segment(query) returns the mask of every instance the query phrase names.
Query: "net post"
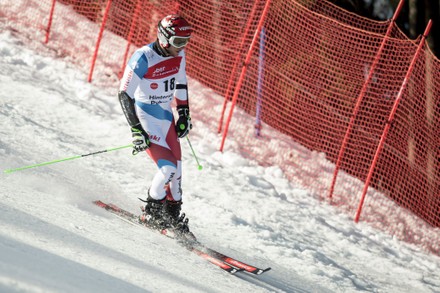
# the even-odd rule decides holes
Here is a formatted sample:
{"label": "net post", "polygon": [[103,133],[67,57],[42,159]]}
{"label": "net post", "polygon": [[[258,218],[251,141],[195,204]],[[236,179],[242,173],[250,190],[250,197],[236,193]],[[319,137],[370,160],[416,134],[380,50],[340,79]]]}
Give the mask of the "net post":
{"label": "net post", "polygon": [[232,116],[238,97],[239,92],[245,76],[247,69],[249,63],[258,38],[264,22],[270,7],[271,0],[267,0],[266,2],[256,30],[253,37],[251,44],[247,53],[246,58],[243,65],[240,76],[234,91],[234,94],[232,98],[232,103],[230,108],[229,115],[227,120],[222,138],[220,149],[221,153],[223,151],[224,145],[228,131],[230,122],[232,118]]}
{"label": "net post", "polygon": [[49,16],[48,24],[46,30],[46,34],[44,43],[47,44],[49,40],[50,32],[52,24],[53,17],[55,6],[56,0],[52,0],[52,3],[50,11]]}
{"label": "net post", "polygon": [[361,197],[355,217],[354,221],[357,223],[359,220],[363,205],[370,182],[376,165],[384,145],[390,128],[394,118],[396,112],[403,95],[404,90],[405,90],[416,62],[417,61],[421,51],[425,44],[426,37],[428,35],[432,25],[432,21],[430,19],[423,35],[411,62],[394,103],[390,113],[386,124],[382,134],[372,162],[369,170],[367,178],[365,182]]}
{"label": "net post", "polygon": [[88,78],[88,82],[91,82],[96,61],[98,53],[104,30],[108,16],[112,1],[113,0],[108,0],[107,3],[104,14],[103,19],[101,23],[99,34],[97,40],[95,47],[95,50],[92,58],[90,71],[89,74]]}
{"label": "net post", "polygon": [[239,62],[241,58],[241,52],[244,46],[246,40],[246,36],[248,35],[252,21],[255,15],[259,0],[254,0],[254,4],[248,19],[245,30],[243,34],[236,58],[231,73],[225,94],[224,99],[224,100],[218,127],[218,133],[221,133],[224,117],[224,115],[226,108],[227,103],[230,97],[231,92],[234,79],[234,78],[236,74]]}
{"label": "net post", "polygon": [[391,32],[397,18],[404,4],[404,0],[400,0],[399,4],[391,20],[385,35],[378,50],[372,63],[366,79],[361,90],[359,95],[355,106],[348,126],[345,133],[343,141],[341,145],[332,179],[331,185],[330,185],[328,197],[332,200],[335,185],[336,181],[341,165],[348,142],[349,138],[351,134],[354,123],[360,108],[361,104],[366,93],[369,85],[374,75],[374,72],[384,49],[387,41],[390,37]]}

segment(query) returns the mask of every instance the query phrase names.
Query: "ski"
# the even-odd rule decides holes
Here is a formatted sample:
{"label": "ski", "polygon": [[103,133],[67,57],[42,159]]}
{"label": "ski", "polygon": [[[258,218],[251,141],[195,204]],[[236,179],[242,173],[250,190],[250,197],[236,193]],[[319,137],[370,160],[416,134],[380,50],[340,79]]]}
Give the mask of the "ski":
{"label": "ski", "polygon": [[247,272],[248,273],[256,275],[260,275],[272,269],[270,267],[263,269],[250,265],[238,260],[231,257],[225,255],[219,252],[207,247],[203,248],[211,255],[212,255],[226,263],[235,267],[243,270]]}
{"label": "ski", "polygon": [[[219,252],[204,245],[197,241],[193,243],[187,244],[176,241],[180,244],[186,247],[187,249],[229,273],[233,274],[243,271],[253,275],[260,275],[270,270],[270,267],[263,269],[248,264]],[[146,226],[139,222],[139,217],[134,214],[123,209],[111,203],[105,203],[99,200],[92,202],[98,206],[103,208],[108,211],[109,211],[122,219],[134,224],[150,229],[170,238],[178,240],[171,232],[166,229],[159,231]]]}
{"label": "ski", "polygon": [[[159,233],[170,238],[175,239],[174,233],[170,233],[166,230],[159,231],[148,227],[139,223],[139,219],[136,215],[121,208],[111,203],[108,204],[96,199],[93,203],[98,206],[103,208],[108,211],[122,219],[132,224],[138,225]],[[231,274],[235,274],[237,272],[244,270],[230,265],[229,265],[221,260],[203,251],[198,248],[198,243],[195,243],[191,245],[184,245],[187,249],[225,271]],[[182,243],[177,242],[181,245]]]}
{"label": "ski", "polygon": [[221,261],[221,260],[210,255],[200,250],[195,247],[186,247],[190,250],[201,257],[231,274],[235,274],[236,272],[243,271],[243,269],[237,268],[226,263]]}

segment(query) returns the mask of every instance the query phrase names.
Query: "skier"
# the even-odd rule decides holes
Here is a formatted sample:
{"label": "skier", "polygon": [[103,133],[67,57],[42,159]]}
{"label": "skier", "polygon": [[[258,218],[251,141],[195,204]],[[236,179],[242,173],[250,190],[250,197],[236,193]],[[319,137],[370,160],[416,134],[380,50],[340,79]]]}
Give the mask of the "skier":
{"label": "skier", "polygon": [[[182,187],[181,147],[179,139],[185,137],[192,127],[189,108],[186,69],[186,61],[184,49],[190,39],[193,30],[189,23],[182,17],[177,15],[168,15],[158,23],[157,38],[155,42],[146,45],[134,52],[125,69],[118,95],[121,106],[132,132],[133,144],[133,155],[145,150],[158,167],[158,171],[153,178],[146,200],[146,205],[140,221],[151,227],[161,230],[170,229],[181,237],[194,237],[188,227],[188,221],[184,213],[180,214],[182,202]],[[178,117],[176,124],[172,110],[171,103],[175,98]]]}

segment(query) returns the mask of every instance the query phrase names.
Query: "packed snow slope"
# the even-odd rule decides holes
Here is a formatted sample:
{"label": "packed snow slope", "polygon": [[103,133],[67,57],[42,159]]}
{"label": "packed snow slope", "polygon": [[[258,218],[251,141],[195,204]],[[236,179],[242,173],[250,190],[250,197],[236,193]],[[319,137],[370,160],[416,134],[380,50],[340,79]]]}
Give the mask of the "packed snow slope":
{"label": "packed snow slope", "polygon": [[[262,167],[242,157],[234,147],[234,137],[229,137],[228,149],[223,154],[218,151],[220,137],[204,121],[218,118],[215,110],[211,116],[198,120],[194,112],[194,128],[189,137],[204,169],[199,171],[186,141],[182,141],[184,177],[184,210],[190,219],[190,226],[201,242],[224,253],[263,267],[271,266],[272,270],[256,278],[244,274],[230,275],[164,237],[141,227],[129,225],[91,203],[97,199],[117,204],[130,211],[140,213],[138,197],[144,198],[150,181],[156,170],[153,164],[144,153],[132,157],[130,148],[31,169],[0,175],[0,292],[363,292],[440,292],[440,261],[437,257],[400,242],[361,223],[356,225],[350,217],[340,214],[332,207],[315,199],[308,191],[287,181],[278,166]],[[28,42],[2,27],[0,35],[0,169],[5,170],[130,144],[130,133],[116,97],[117,85],[101,88],[86,82],[84,72],[63,60],[51,57],[53,53],[41,45],[38,50],[29,48]],[[191,101],[195,108],[209,90],[190,79]],[[223,100],[212,96],[219,104]]]}

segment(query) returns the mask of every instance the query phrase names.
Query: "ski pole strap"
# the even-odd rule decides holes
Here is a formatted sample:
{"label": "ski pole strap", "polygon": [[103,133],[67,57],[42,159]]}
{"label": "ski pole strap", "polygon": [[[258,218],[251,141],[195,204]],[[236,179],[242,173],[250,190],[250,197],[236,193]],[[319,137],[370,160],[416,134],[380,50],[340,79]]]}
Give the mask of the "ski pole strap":
{"label": "ski pole strap", "polygon": [[86,154],[78,155],[61,159],[45,162],[27,166],[12,169],[8,169],[4,170],[4,173],[8,173],[7,174],[27,169],[39,167],[57,163],[76,159],[84,157],[98,154],[117,150],[132,147],[132,144],[129,145],[121,146],[94,152]]}

